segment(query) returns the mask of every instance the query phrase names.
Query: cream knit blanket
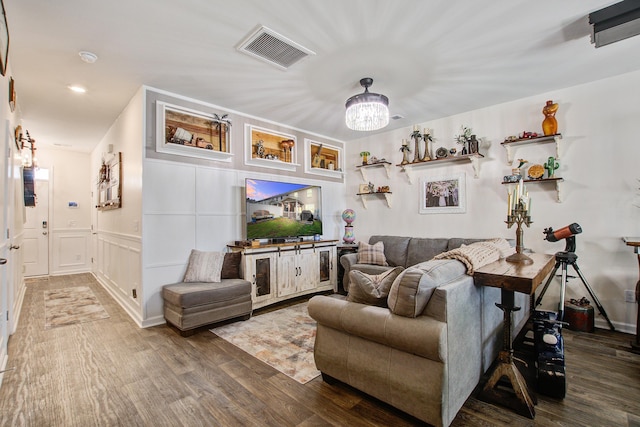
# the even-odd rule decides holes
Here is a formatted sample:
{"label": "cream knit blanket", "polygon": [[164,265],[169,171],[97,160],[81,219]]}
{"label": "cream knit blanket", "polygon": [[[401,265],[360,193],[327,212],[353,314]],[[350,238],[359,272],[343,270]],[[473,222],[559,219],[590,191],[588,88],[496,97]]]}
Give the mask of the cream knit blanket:
{"label": "cream knit blanket", "polygon": [[511,254],[514,250],[506,239],[498,238],[485,241],[473,243],[469,245],[463,245],[460,247],[437,255],[432,259],[455,259],[461,261],[467,268],[467,275],[473,275],[474,271],[486,265],[496,261]]}

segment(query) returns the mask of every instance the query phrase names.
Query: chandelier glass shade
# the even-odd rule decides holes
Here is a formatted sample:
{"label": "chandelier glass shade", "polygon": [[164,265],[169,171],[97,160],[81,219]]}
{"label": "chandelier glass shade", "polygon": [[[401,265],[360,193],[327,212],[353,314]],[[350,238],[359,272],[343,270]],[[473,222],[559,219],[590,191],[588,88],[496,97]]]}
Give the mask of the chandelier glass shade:
{"label": "chandelier glass shade", "polygon": [[368,89],[373,83],[373,79],[369,78],[362,78],[359,83],[365,88],[364,93],[352,96],[346,102],[346,108],[345,121],[348,128],[358,131],[373,131],[383,128],[388,125],[389,121],[388,98],[383,95],[369,92]]}

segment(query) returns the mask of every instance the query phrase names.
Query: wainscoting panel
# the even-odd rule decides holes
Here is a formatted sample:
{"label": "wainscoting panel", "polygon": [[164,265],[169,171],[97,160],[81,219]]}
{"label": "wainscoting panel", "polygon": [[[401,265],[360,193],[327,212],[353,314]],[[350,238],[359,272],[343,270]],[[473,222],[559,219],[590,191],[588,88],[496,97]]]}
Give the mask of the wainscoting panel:
{"label": "wainscoting panel", "polygon": [[50,275],[56,275],[73,274],[87,272],[91,271],[90,251],[91,235],[91,229],[86,229],[66,228],[64,229],[53,229],[50,234],[51,238],[50,243],[52,247],[51,253],[52,259],[50,264],[51,268]]}
{"label": "wainscoting panel", "polygon": [[126,310],[140,326],[142,322],[142,294],[141,285],[141,239],[136,236],[106,232],[97,232],[97,253],[96,278]]}

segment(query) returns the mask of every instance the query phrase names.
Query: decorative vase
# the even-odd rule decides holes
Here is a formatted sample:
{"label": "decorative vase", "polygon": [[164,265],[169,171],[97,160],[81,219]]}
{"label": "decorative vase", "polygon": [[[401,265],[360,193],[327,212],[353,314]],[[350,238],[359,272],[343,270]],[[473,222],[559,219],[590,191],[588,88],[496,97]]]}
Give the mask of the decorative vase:
{"label": "decorative vase", "polygon": [[363,154],[362,157],[362,165],[367,165],[368,163],[368,154]]}
{"label": "decorative vase", "polygon": [[546,136],[554,135],[557,133],[558,125],[556,120],[555,115],[558,109],[558,104],[553,102],[552,100],[548,100],[543,108],[542,113],[544,114],[545,118],[542,123],[543,134]]}
{"label": "decorative vase", "polygon": [[348,244],[353,244],[355,240],[355,235],[354,237],[353,229],[354,227],[350,225],[346,225],[345,228],[345,232],[343,237],[343,241]]}

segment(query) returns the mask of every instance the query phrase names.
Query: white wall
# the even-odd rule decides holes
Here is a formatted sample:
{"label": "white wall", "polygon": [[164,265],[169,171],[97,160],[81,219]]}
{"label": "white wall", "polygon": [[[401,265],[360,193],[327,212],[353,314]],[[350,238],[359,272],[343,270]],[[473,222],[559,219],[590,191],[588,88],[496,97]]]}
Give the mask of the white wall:
{"label": "white wall", "polygon": [[112,210],[100,211],[94,208],[92,221],[94,232],[92,244],[95,262],[93,268],[96,277],[133,318],[141,326],[144,316],[142,300],[144,296],[141,271],[142,255],[142,223],[141,219],[142,205],[142,164],[143,142],[143,92],[140,88],[91,154],[91,188],[93,192],[93,205],[96,205],[97,196],[96,187],[98,174],[103,156],[108,156],[110,151],[122,153],[122,185],[121,208]]}
{"label": "white wall", "polygon": [[[363,177],[347,166],[347,205],[357,211],[354,231],[357,239],[366,241],[372,234],[383,234],[428,237],[482,237],[499,236],[515,239],[515,228],[506,228],[506,186],[501,184],[502,177],[510,172],[505,149],[499,144],[508,136],[527,131],[541,132],[542,108],[549,98],[559,103],[557,118],[562,135],[558,176],[562,176],[562,203],[557,202],[554,184],[527,185],[532,199],[532,225],[524,231],[524,245],[534,251],[553,254],[564,249],[564,242],[551,243],[543,240],[545,227],[559,228],[577,221],[584,231],[577,237],[578,264],[617,329],[635,333],[636,304],[624,303],[624,290],[635,289],[638,273],[636,256],[622,241],[622,236],[640,236],[640,209],[632,205],[638,201],[640,145],[638,141],[637,120],[640,115],[640,71],[604,80],[555,91],[430,122],[420,123],[420,127],[434,128],[434,147],[455,147],[454,137],[462,125],[470,127],[482,141],[479,179],[474,179],[470,163],[448,163],[416,168],[414,184],[410,185],[399,167],[394,166],[389,180],[382,169],[369,170],[369,180],[376,185],[390,185],[392,193],[392,208],[388,208],[382,199],[368,199],[368,209],[364,209],[355,195]],[[466,172],[467,209],[465,214],[419,214],[419,177]],[[347,144],[347,165],[357,165],[360,161],[359,152],[364,150],[397,164],[403,159],[399,149],[403,138],[409,138],[413,123],[406,128],[368,137]],[[531,163],[544,163],[549,156],[556,156],[553,143],[518,148],[514,158],[525,158]],[[569,281],[566,298],[590,297],[577,277]],[[557,280],[544,297],[544,305],[553,308],[558,304],[560,286]],[[596,311],[596,326],[607,327],[606,321]]]}
{"label": "white wall", "polygon": [[[38,148],[37,155],[38,163],[41,168],[49,169],[49,184],[50,188],[49,209],[50,215],[49,219],[50,275],[70,274],[91,271],[91,214],[92,210],[91,187],[93,176],[90,169],[90,153],[77,152],[59,149]],[[77,202],[78,208],[69,208],[69,202]]]}
{"label": "white wall", "polygon": [[[155,119],[155,101],[159,100],[205,112],[219,112],[221,108],[155,90],[149,89],[145,103],[146,117],[146,158],[144,162],[143,223],[143,241],[144,313],[143,326],[164,323],[161,293],[162,285],[182,281],[191,249],[218,251],[226,250],[226,245],[242,239],[245,216],[244,185],[246,177],[322,185],[324,239],[339,239],[342,233],[340,216],[344,206],[345,193],[342,179],[328,178],[323,180],[317,176],[304,173],[302,147],[298,151],[297,170],[290,172],[244,165],[244,123],[251,123],[295,135],[300,146],[304,138],[312,135],[279,124],[269,123],[234,112],[230,116],[232,120],[231,151],[234,155],[233,161],[228,163],[157,153],[155,149],[156,132]],[[332,141],[333,145],[343,146],[340,142]],[[326,140],[313,135],[313,140]]]}

